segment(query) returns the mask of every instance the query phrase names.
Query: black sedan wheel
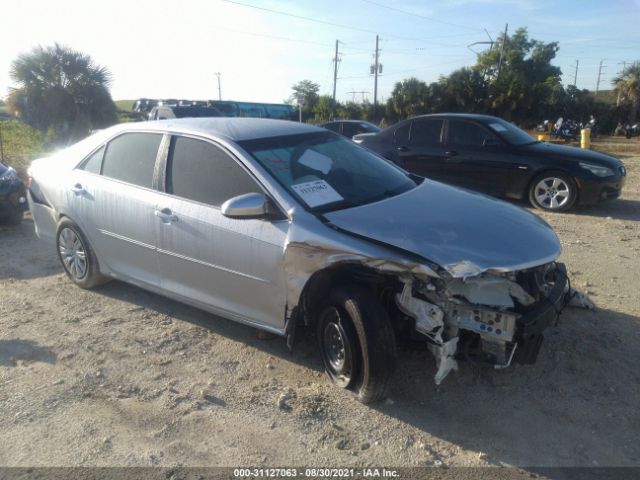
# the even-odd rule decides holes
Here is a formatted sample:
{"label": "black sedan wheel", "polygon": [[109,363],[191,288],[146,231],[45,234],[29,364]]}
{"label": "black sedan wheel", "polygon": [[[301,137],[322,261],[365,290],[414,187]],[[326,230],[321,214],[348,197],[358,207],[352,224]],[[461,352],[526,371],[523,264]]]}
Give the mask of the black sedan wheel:
{"label": "black sedan wheel", "polygon": [[556,211],[565,211],[572,207],[577,198],[577,187],[574,181],[568,176],[559,172],[547,172],[540,175],[534,179],[530,187],[529,198],[532,205],[543,210]]}
{"label": "black sedan wheel", "polygon": [[317,317],[318,337],[320,351],[326,371],[331,380],[339,387],[353,390],[361,402],[368,403],[384,398],[394,370],[396,361],[396,353],[395,336],[386,312],[376,297],[368,289],[355,285],[345,285],[333,290],[328,296]]}

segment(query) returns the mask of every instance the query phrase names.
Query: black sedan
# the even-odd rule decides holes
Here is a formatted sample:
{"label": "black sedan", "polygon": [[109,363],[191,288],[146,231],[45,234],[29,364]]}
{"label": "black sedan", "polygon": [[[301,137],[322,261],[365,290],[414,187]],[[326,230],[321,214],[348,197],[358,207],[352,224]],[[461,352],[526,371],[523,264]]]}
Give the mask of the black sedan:
{"label": "black sedan", "polygon": [[381,129],[375,125],[365,121],[357,120],[336,120],[319,125],[351,139],[355,135],[363,133],[376,133],[381,131]]}
{"label": "black sedan", "polygon": [[28,209],[25,186],[13,168],[7,166],[0,162],[0,223],[16,225],[22,221],[24,212]]}
{"label": "black sedan", "polygon": [[545,210],[564,211],[576,204],[593,204],[603,200],[620,197],[627,171],[620,160],[598,152],[540,142],[510,123],[493,116],[469,114],[437,114],[417,117],[403,121],[377,133],[356,135],[354,141],[378,153],[413,173],[433,179],[502,197],[517,199],[528,199],[534,206]]}

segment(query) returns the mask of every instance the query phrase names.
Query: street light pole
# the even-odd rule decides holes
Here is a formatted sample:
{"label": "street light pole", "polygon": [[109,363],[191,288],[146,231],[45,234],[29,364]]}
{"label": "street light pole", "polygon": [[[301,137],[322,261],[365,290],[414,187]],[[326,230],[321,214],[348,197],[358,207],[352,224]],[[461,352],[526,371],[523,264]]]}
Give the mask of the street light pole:
{"label": "street light pole", "polygon": [[221,81],[220,76],[221,78],[221,74],[220,72],[216,72],[215,74],[217,77],[218,82],[218,86],[219,100],[221,100]]}

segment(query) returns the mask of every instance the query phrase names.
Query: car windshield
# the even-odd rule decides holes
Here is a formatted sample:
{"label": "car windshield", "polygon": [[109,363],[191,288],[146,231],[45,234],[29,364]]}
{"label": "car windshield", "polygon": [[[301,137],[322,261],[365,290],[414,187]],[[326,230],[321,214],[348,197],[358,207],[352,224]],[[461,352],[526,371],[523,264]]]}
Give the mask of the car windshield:
{"label": "car windshield", "polygon": [[308,134],[265,138],[239,142],[273,177],[308,209],[315,212],[325,212],[362,205],[400,194],[413,188],[417,185],[407,174],[382,158],[356,145],[348,139],[331,132],[320,132]]}
{"label": "car windshield", "polygon": [[488,124],[488,127],[513,146],[518,146],[535,143],[537,142],[537,140],[522,130],[510,123],[501,119],[496,118],[491,120]]}

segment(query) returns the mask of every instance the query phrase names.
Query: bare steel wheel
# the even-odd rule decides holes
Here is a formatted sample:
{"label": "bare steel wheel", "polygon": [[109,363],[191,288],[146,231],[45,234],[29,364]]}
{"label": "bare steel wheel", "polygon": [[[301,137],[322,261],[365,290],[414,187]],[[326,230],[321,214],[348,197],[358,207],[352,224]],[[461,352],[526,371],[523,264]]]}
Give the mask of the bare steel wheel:
{"label": "bare steel wheel", "polygon": [[360,401],[367,403],[382,399],[386,395],[396,363],[395,336],[387,313],[378,299],[366,287],[348,284],[334,288],[327,296],[317,313],[318,341],[325,370],[333,382],[339,387],[352,390]]}
{"label": "bare steel wheel", "polygon": [[321,336],[320,340],[322,357],[327,373],[336,385],[342,388],[348,388],[353,381],[355,373],[353,367],[353,354],[357,347],[355,343],[355,333],[352,328],[347,322],[347,315],[345,311],[341,312],[334,306],[330,306],[323,311],[320,318],[321,326]]}
{"label": "bare steel wheel", "polygon": [[108,279],[100,273],[98,262],[96,256],[86,238],[76,224],[67,218],[63,218],[59,223],[56,237],[57,251],[60,261],[66,274],[74,283],[82,288],[89,289],[105,282]]}
{"label": "bare steel wheel", "polygon": [[563,211],[569,209],[575,202],[577,195],[577,187],[574,181],[570,177],[558,172],[550,172],[538,176],[532,183],[529,195],[530,201],[535,207],[546,210],[555,211]]}

